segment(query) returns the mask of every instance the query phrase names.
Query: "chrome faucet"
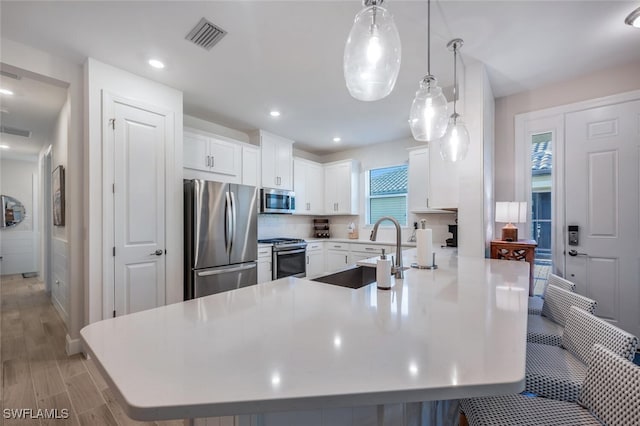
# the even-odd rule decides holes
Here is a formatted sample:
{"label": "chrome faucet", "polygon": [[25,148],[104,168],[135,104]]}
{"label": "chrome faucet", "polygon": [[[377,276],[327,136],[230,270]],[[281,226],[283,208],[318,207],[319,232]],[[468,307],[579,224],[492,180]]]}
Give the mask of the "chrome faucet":
{"label": "chrome faucet", "polygon": [[402,279],[403,277],[403,266],[401,244],[401,228],[399,222],[395,218],[387,216],[382,217],[375,223],[370,235],[370,241],[376,241],[378,227],[381,222],[385,220],[389,220],[395,225],[396,229],[396,255],[395,264],[392,268],[392,273],[394,273],[395,278]]}

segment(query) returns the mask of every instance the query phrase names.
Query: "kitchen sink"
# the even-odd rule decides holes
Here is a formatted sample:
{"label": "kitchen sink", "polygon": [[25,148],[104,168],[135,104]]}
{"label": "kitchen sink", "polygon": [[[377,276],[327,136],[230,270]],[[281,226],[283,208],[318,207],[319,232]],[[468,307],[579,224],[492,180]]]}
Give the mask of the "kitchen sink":
{"label": "kitchen sink", "polygon": [[359,266],[353,266],[346,269],[327,275],[315,278],[310,281],[320,282],[355,289],[363,287],[372,283],[376,282],[376,268]]}

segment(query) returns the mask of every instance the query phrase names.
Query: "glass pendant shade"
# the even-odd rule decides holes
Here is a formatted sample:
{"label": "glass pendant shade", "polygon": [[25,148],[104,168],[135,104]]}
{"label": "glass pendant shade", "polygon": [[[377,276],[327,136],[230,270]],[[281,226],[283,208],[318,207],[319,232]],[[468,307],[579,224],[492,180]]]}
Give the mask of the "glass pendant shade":
{"label": "glass pendant shade", "polygon": [[445,136],[441,141],[440,146],[440,154],[444,161],[449,162],[455,162],[463,160],[466,157],[470,143],[470,139],[469,134],[464,124],[457,113],[453,113],[449,121],[449,124]]}
{"label": "glass pendant shade", "polygon": [[364,101],[374,101],[386,97],[393,89],[399,72],[401,59],[401,47],[400,38],[392,16],[386,9],[379,6],[371,6],[364,9],[357,14],[345,46],[344,57],[344,75],[349,92],[354,98]]}
{"label": "glass pendant shade", "polygon": [[410,110],[409,122],[413,137],[419,141],[431,141],[441,138],[445,133],[447,129],[448,108],[446,99],[442,92],[442,90],[437,84],[437,80],[432,76],[427,76],[421,81],[419,90],[417,91]]}

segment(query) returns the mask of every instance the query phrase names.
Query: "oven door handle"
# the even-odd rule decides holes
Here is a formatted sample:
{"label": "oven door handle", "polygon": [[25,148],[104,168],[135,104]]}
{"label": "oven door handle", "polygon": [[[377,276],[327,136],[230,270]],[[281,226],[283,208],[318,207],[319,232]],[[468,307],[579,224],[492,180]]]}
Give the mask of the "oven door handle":
{"label": "oven door handle", "polygon": [[304,253],[306,252],[306,248],[302,248],[304,249],[290,250],[285,250],[276,252],[274,253],[278,256],[292,254]]}

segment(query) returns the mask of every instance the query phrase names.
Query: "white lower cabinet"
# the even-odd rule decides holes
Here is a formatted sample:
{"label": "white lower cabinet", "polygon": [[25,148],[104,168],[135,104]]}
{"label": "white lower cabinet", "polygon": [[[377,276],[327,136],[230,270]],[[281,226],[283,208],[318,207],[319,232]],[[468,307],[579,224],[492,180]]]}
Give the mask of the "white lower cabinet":
{"label": "white lower cabinet", "polygon": [[349,243],[338,243],[330,242],[325,244],[327,250],[326,252],[327,272],[333,272],[344,268],[350,264],[349,255]]}
{"label": "white lower cabinet", "polygon": [[306,271],[306,278],[314,278],[323,274],[325,267],[324,242],[313,242],[308,244],[307,248]]}
{"label": "white lower cabinet", "polygon": [[258,246],[257,271],[257,284],[272,281],[272,251],[271,246]]}

